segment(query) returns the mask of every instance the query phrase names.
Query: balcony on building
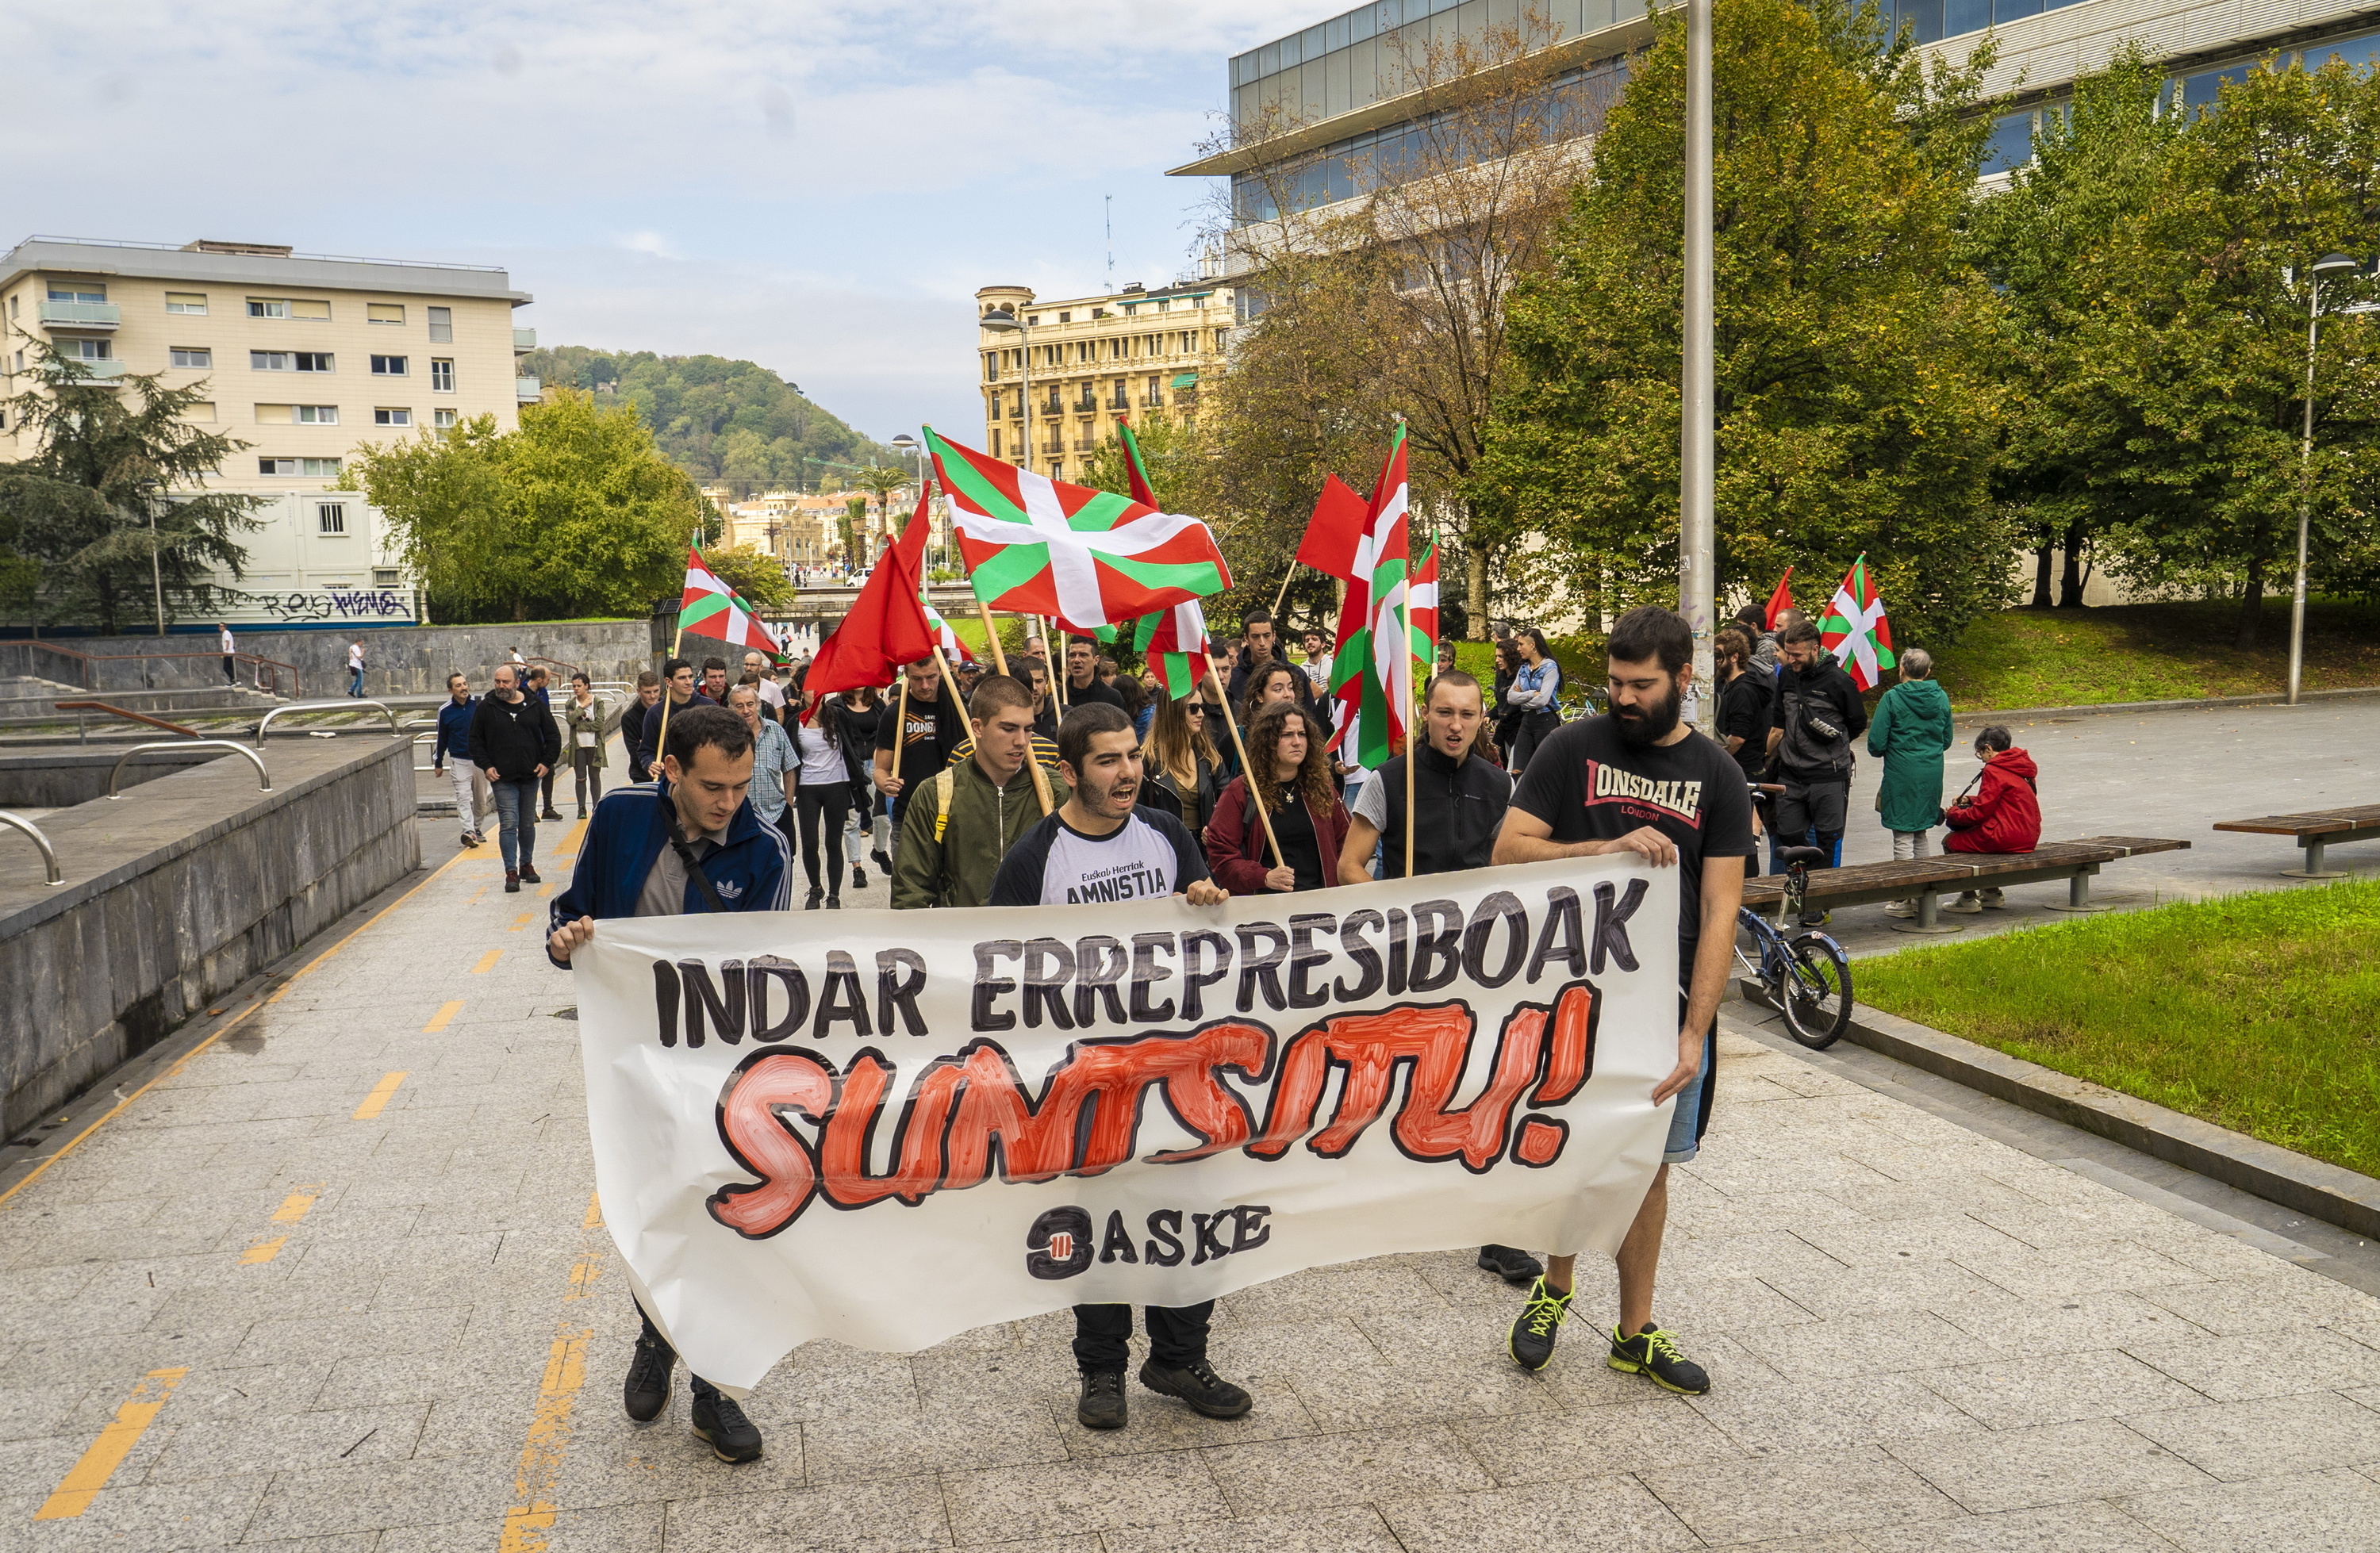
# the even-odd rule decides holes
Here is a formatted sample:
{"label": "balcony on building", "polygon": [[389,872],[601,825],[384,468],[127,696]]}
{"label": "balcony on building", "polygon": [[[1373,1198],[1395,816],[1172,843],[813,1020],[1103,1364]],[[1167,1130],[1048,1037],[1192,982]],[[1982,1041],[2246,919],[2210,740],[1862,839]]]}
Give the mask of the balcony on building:
{"label": "balcony on building", "polygon": [[126,374],[128,363],[121,359],[87,359],[69,357],[67,360],[70,368],[77,370],[77,381],[94,386],[115,387]]}
{"label": "balcony on building", "polygon": [[115,303],[42,299],[37,301],[38,322],[44,329],[103,330],[113,331],[121,325],[122,308]]}
{"label": "balcony on building", "polygon": [[535,403],[540,401],[541,396],[541,380],[535,376],[518,376],[516,381],[516,400],[522,403]]}
{"label": "balcony on building", "polygon": [[531,351],[537,348],[537,331],[533,328],[516,328],[512,329],[513,347],[516,354]]}

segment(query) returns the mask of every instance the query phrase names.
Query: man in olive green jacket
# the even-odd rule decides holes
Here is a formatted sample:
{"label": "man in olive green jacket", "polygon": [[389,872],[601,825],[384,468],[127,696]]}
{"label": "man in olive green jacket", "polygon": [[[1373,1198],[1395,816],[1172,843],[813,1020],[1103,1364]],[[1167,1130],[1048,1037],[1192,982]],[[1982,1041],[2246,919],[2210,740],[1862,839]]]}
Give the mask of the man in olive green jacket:
{"label": "man in olive green jacket", "polygon": [[[1900,682],[1888,690],[1877,704],[1867,733],[1869,752],[1884,761],[1877,804],[1881,824],[1892,831],[1895,860],[1931,855],[1930,830],[1940,821],[1945,753],[1955,738],[1949,697],[1933,678],[1933,661],[1924,649],[1912,649],[1899,655]],[[1888,916],[1914,916],[1914,903],[1900,900],[1887,905]]]}
{"label": "man in olive green jacket", "polygon": [[[1031,692],[1014,677],[987,675],[970,697],[971,749],[910,795],[891,881],[893,909],[978,906],[986,902],[1001,861],[1011,845],[1045,814],[1027,759],[1032,746],[1033,701]],[[1065,801],[1070,788],[1057,773],[1043,770],[1051,810]]]}

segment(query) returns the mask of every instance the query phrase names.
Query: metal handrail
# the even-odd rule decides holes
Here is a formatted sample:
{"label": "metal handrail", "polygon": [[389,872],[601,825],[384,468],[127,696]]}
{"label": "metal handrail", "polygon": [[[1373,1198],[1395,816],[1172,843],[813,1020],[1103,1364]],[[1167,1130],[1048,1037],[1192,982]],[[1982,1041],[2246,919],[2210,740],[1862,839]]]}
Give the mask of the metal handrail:
{"label": "metal handrail", "polygon": [[[74,661],[83,689],[100,690],[94,682],[93,664],[156,659],[221,658],[220,650],[155,651],[107,654],[94,654],[38,639],[23,639],[0,642],[0,648],[46,652]],[[302,674],[295,664],[269,659],[252,652],[237,650],[230,655],[237,661],[247,663],[258,671],[251,678],[255,687],[269,694],[279,695],[279,670],[287,669],[292,676],[292,695],[302,695]],[[262,670],[273,670],[269,689],[264,683]]]}
{"label": "metal handrail", "polygon": [[96,710],[150,725],[188,737],[200,737],[198,731],[157,718],[99,701],[85,700],[63,701],[53,703],[57,710]]}
{"label": "metal handrail", "polygon": [[356,698],[343,698],[336,700],[292,703],[273,709],[260,720],[256,736],[257,747],[262,748],[267,730],[273,720],[285,714],[345,710],[374,709],[387,718],[392,736],[398,736],[400,732],[395,711],[377,700]]}
{"label": "metal handrail", "polygon": [[44,834],[30,821],[12,812],[0,809],[0,822],[22,831],[33,840],[42,855],[45,868],[45,884],[52,886],[63,885],[64,880],[53,846]]}
{"label": "metal handrail", "polygon": [[121,797],[116,789],[123,766],[135,755],[146,752],[212,747],[232,751],[240,755],[256,767],[260,780],[260,792],[273,792],[266,765],[261,756],[245,746],[230,740],[201,739],[189,741],[156,742],[136,746],[125,751],[112,769],[106,796],[110,800],[117,800]]}

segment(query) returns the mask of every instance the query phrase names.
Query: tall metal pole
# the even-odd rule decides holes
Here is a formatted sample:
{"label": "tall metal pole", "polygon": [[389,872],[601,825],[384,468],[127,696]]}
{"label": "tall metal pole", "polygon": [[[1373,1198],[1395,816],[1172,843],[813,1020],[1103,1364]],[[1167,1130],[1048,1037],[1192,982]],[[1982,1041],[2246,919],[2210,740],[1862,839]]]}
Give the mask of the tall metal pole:
{"label": "tall metal pole", "polygon": [[1705,728],[1716,727],[1717,699],[1713,690],[1713,614],[1716,590],[1714,505],[1715,335],[1713,297],[1712,0],[1686,0],[1687,20],[1684,202],[1680,612],[1693,631],[1694,680]]}
{"label": "tall metal pole", "polygon": [[[152,499],[149,504],[148,521],[150,532],[152,566],[152,587],[156,613],[157,634],[161,638],[167,635],[166,622],[162,591],[162,574],[155,518],[155,504]],[[2302,521],[2301,527],[2301,596],[2302,591],[2303,553]]]}
{"label": "tall metal pole", "polygon": [[2306,605],[2311,494],[2311,449],[2313,431],[2315,376],[2319,322],[2319,274],[2310,274],[2309,323],[2301,456],[2301,484],[2289,658],[2287,705],[2300,705],[2305,609]]}

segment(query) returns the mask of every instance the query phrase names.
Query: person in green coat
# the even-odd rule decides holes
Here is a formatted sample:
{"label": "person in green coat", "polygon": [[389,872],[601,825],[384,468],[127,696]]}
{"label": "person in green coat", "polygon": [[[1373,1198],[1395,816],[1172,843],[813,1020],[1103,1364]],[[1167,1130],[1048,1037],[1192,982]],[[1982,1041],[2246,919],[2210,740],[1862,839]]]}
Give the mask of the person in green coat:
{"label": "person in green coat", "polygon": [[[1899,655],[1899,682],[1881,697],[1867,732],[1869,753],[1884,761],[1877,805],[1881,823],[1893,833],[1893,855],[1896,860],[1932,855],[1930,829],[1940,821],[1945,753],[1954,740],[1951,706],[1947,693],[1933,680],[1933,660],[1924,649],[1912,649]],[[1887,904],[1888,916],[1913,916],[1914,902],[1904,900]]]}

